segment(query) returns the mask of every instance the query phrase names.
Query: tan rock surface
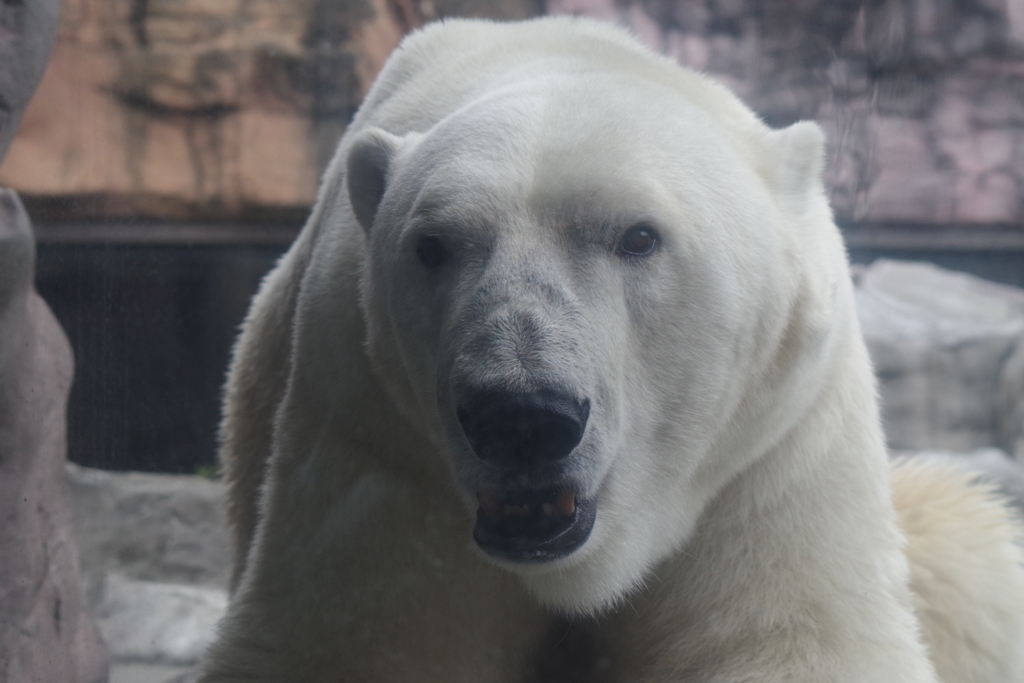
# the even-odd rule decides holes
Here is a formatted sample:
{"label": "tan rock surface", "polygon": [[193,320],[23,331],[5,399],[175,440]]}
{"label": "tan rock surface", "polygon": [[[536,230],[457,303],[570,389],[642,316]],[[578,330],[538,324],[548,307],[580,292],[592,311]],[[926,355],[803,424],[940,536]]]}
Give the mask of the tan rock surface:
{"label": "tan rock surface", "polygon": [[87,198],[69,206],[71,215],[154,215],[166,217],[236,217],[266,207],[304,207],[312,202],[318,177],[346,123],[389,54],[406,32],[440,16],[469,15],[524,18],[535,5],[524,0],[498,3],[467,0],[428,1],[398,0],[146,0],[64,0],[59,39],[47,72],[0,173],[0,181],[29,196]]}
{"label": "tan rock surface", "polygon": [[79,198],[66,209],[77,218],[84,213],[203,218],[261,216],[268,207],[306,207],[345,124],[389,54],[405,33],[439,16],[522,18],[538,10],[586,15],[627,25],[652,47],[707,72],[739,92],[774,126],[810,117],[824,125],[831,142],[828,177],[837,214],[843,222],[1024,225],[1024,0],[968,4],[930,0],[866,2],[790,3],[779,0],[548,0],[545,6],[525,0],[290,0],[64,0],[64,17],[55,57],[0,174],[0,180],[31,196]]}

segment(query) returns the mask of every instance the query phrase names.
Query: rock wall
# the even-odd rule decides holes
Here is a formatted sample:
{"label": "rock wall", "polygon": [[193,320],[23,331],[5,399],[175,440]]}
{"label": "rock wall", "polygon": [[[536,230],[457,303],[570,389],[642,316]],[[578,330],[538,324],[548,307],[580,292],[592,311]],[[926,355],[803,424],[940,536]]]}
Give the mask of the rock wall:
{"label": "rock wall", "polygon": [[962,452],[995,447],[1024,463],[1024,289],[1002,285],[928,264],[880,259],[857,274],[856,300],[861,326],[878,376],[883,419],[888,445],[895,450],[939,449]]}
{"label": "rock wall", "polygon": [[71,349],[57,321],[33,288],[34,244],[29,221],[15,193],[0,187],[0,682],[43,681],[58,683],[99,683],[107,679],[107,650],[80,594],[78,554],[65,475],[65,410],[73,369]]}
{"label": "rock wall", "polygon": [[831,0],[827,2],[798,2],[794,0],[636,0],[624,3],[611,0],[548,0],[548,11],[589,15],[629,25],[649,46],[705,71],[734,89],[772,125],[784,125],[800,119],[815,119],[824,126],[830,141],[828,176],[836,217],[845,222],[944,224],[1024,224],[1024,0]]}
{"label": "rock wall", "polygon": [[[78,553],[64,469],[66,450],[66,408],[73,372],[73,360],[69,342],[47,305],[35,291],[35,241],[27,214],[14,191],[0,186],[0,682],[100,683],[107,680],[108,652],[80,594]],[[0,160],[4,156],[28,100],[45,67],[57,26],[57,1],[37,0],[33,2],[0,2]]]}
{"label": "rock wall", "polygon": [[130,663],[195,665],[212,638],[214,626],[225,610],[232,552],[223,506],[223,484],[202,477],[110,472],[68,465],[67,470],[75,513],[76,530],[81,553],[86,601],[98,618],[100,628],[108,644],[115,668]]}
{"label": "rock wall", "polygon": [[593,16],[627,25],[649,45],[730,85],[774,126],[809,117],[822,122],[831,140],[828,174],[838,217],[844,222],[943,224],[1024,224],[1024,0],[836,0],[824,3],[783,0],[546,0],[376,0],[64,0],[62,28],[52,64],[0,176],[0,180],[33,197],[73,199],[45,205],[68,216],[265,217],[273,207],[305,207],[313,200],[317,179],[346,123],[382,64],[403,34],[429,20],[447,16],[526,17],[542,11]]}
{"label": "rock wall", "polygon": [[63,0],[60,32],[51,63],[0,174],[0,181],[29,196],[66,200],[46,204],[47,210],[68,216],[264,217],[268,208],[306,207],[312,202],[318,177],[346,124],[391,50],[406,32],[438,17],[463,14],[519,19],[533,14],[536,4],[525,0],[490,2],[467,0],[286,0]]}

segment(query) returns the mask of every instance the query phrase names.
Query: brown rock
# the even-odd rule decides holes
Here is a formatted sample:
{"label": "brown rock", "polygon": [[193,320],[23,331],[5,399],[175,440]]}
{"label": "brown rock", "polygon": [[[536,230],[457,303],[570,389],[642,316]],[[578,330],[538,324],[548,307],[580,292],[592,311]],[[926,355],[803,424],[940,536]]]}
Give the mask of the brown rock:
{"label": "brown rock", "polygon": [[64,0],[64,13],[52,62],[0,173],[0,181],[27,195],[101,198],[91,203],[104,215],[192,217],[235,217],[268,207],[304,207],[312,202],[321,170],[329,160],[337,140],[388,55],[405,33],[437,17],[460,15],[524,18],[534,11],[529,1],[429,0],[150,0],[133,4],[119,0]]}
{"label": "brown rock", "polygon": [[32,287],[34,244],[28,220],[14,191],[0,189],[0,680],[13,682],[98,683],[107,679],[107,652],[80,596],[78,559],[64,469],[65,455],[65,407],[72,376],[72,359],[69,344],[49,309]]}
{"label": "brown rock", "polygon": [[[65,16],[54,60],[0,175],[1,180],[32,196],[89,198],[101,214],[233,217],[264,215],[269,207],[301,209],[311,202],[319,176],[348,120],[393,48],[407,31],[445,15],[522,19],[539,9],[533,0],[294,0],[153,0],[133,4],[118,0],[65,0]],[[583,14],[628,25],[645,43],[709,74],[735,90],[772,125],[781,126],[803,118],[817,119],[830,133],[828,180],[839,220],[882,222],[1024,222],[1024,158],[1015,142],[1024,111],[1024,0],[945,3],[938,0],[839,0],[823,3],[771,0],[547,0],[548,13]],[[905,120],[916,131],[924,123],[926,148],[910,164],[893,152],[906,144],[885,120]],[[72,204],[80,217],[84,204]]]}

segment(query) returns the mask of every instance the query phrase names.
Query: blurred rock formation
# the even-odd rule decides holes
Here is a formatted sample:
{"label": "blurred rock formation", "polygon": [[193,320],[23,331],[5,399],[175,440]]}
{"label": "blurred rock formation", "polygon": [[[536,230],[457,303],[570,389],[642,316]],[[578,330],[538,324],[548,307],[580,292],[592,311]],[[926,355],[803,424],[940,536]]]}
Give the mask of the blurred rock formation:
{"label": "blurred rock formation", "polygon": [[107,678],[107,651],[80,594],[78,554],[65,475],[65,409],[73,371],[72,352],[62,329],[33,287],[34,243],[28,219],[14,191],[0,188],[0,682],[99,683]]}
{"label": "blurred rock formation", "polygon": [[1024,0],[832,0],[825,2],[769,0],[548,0],[548,10],[600,17],[629,25],[647,44],[707,73],[736,90],[769,124],[780,126],[802,119],[814,119],[824,126],[830,141],[827,176],[837,217],[844,222],[958,224],[1024,223]]}
{"label": "blurred rock formation", "polygon": [[786,0],[546,0],[240,0],[63,0],[64,12],[54,60],[8,161],[0,170],[0,180],[32,196],[73,199],[67,210],[76,215],[154,215],[185,218],[266,216],[268,208],[307,207],[339,135],[386,58],[405,33],[431,20],[452,15],[520,19],[542,12],[583,14],[625,24],[649,45],[730,85],[773,126],[814,118],[826,128],[830,141],[828,176],[837,215],[844,222],[894,223],[1023,224],[1024,212],[1024,0],[839,0],[809,3]]}
{"label": "blurred rock formation", "polygon": [[[79,581],[79,562],[70,501],[64,471],[66,451],[66,408],[73,372],[72,352],[61,327],[34,288],[35,243],[28,217],[15,191],[0,187],[0,682],[43,681],[50,683],[99,683],[107,679],[108,653],[81,597]],[[5,154],[26,105],[46,65],[57,27],[57,0],[10,0],[0,3],[0,160]]]}
{"label": "blurred rock formation", "polygon": [[109,645],[114,666],[140,665],[190,666],[198,663],[227,604],[227,588],[232,558],[231,543],[224,516],[222,483],[198,476],[109,472],[67,464],[75,513],[75,525],[81,550],[86,600],[99,619],[99,626]]}
{"label": "blurred rock formation", "polygon": [[269,210],[309,206],[313,199],[318,178],[346,124],[390,52],[405,33],[432,19],[455,15],[521,19],[536,13],[536,3],[523,0],[178,0],[63,0],[59,37],[48,72],[26,116],[25,124],[0,172],[0,183],[7,183],[25,195],[69,199],[68,216],[265,217]]}
{"label": "blurred rock formation", "polygon": [[930,264],[879,260],[860,273],[856,297],[859,316],[880,384],[883,422],[889,446],[897,450],[937,449],[963,452],[995,446],[1024,464],[1024,290],[943,269]]}

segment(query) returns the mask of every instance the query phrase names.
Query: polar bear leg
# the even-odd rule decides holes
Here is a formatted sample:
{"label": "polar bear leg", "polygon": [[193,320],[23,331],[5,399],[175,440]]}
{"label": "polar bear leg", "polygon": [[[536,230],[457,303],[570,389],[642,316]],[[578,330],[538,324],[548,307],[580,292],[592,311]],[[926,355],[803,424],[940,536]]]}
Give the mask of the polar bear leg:
{"label": "polar bear leg", "polygon": [[[257,534],[252,559],[220,629],[220,637],[208,656],[203,683],[230,681],[392,681],[504,683],[517,682],[549,620],[511,577],[481,560],[459,531],[465,525],[461,513],[442,497],[423,492],[416,484],[380,473],[362,475],[347,491],[328,492],[315,480],[305,487],[271,469],[274,485],[266,491],[265,514],[280,525],[264,525]],[[293,494],[314,502],[307,506],[296,505]]]}

